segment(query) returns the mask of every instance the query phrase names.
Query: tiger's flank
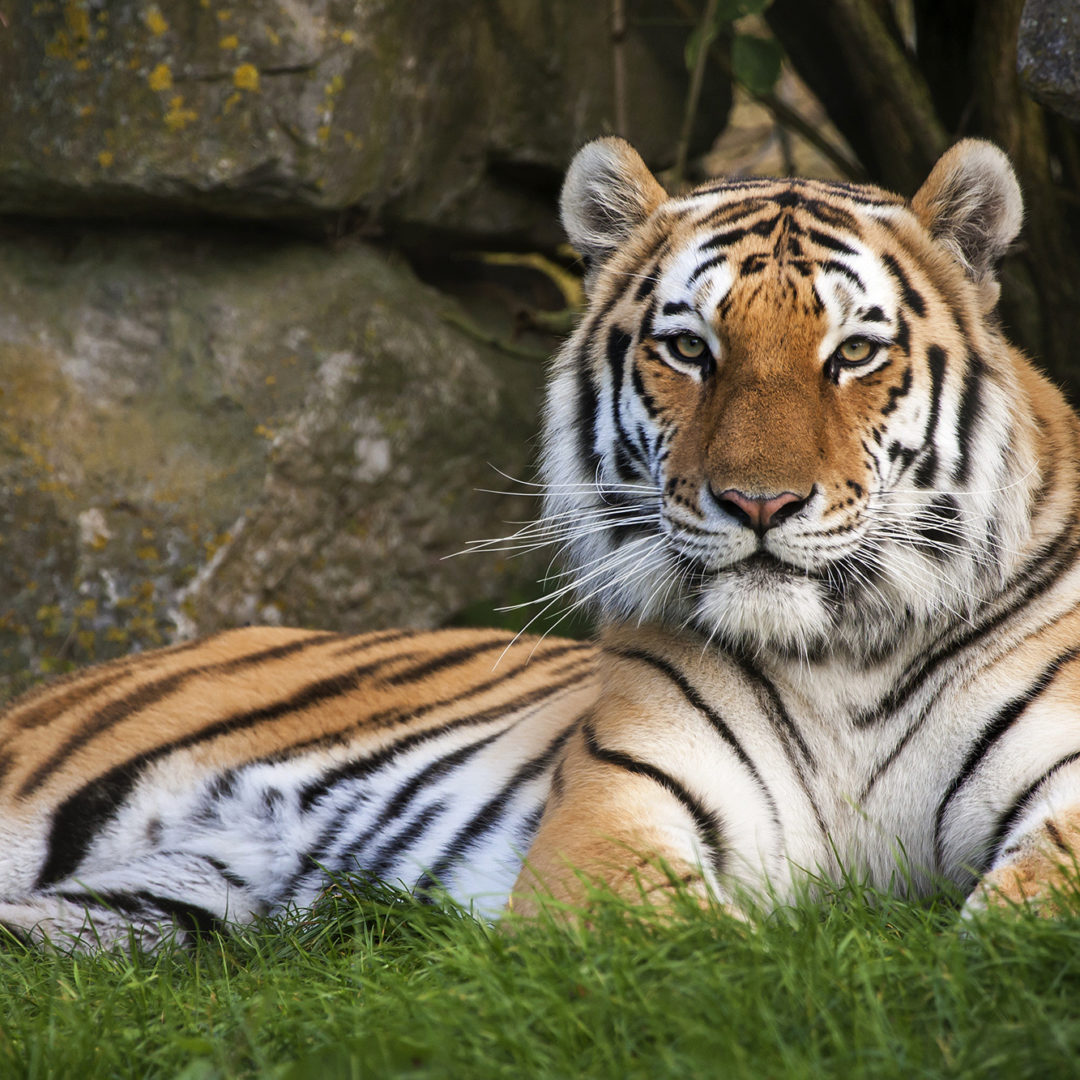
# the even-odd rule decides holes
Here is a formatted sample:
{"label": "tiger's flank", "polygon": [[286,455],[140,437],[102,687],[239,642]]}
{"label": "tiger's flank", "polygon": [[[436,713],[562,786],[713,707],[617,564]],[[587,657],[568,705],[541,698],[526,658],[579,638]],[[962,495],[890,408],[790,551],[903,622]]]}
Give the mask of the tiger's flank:
{"label": "tiger's flank", "polygon": [[947,152],[911,201],[870,186],[806,180],[726,179],[669,197],[627,142],[608,138],[585,145],[571,164],[560,203],[567,235],[586,260],[587,311],[551,367],[541,462],[545,514],[511,543],[556,545],[567,564],[547,602],[591,607],[604,626],[595,645],[482,631],[384,632],[352,637],[266,627],[240,630],[95,667],[33,693],[6,710],[0,733],[0,921],[20,936],[89,948],[183,937],[313,902],[332,876],[355,871],[468,904],[480,916],[584,902],[594,881],[637,902],[668,906],[676,893],[730,908],[786,902],[813,881],[852,875],[904,896],[928,896],[946,883],[969,892],[968,909],[1025,900],[1052,914],[1080,846],[1080,422],[1061,394],[1001,333],[996,267],[1022,227],[1022,200],[1009,160],[991,143],[966,139]]}

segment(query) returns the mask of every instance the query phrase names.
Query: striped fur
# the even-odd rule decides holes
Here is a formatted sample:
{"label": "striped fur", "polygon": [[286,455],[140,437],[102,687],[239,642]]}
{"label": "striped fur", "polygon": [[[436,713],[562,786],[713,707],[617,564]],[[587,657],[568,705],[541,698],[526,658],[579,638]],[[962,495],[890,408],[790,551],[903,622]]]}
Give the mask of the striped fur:
{"label": "striped fur", "polygon": [[926,895],[946,881],[972,891],[970,906],[1027,898],[1050,910],[1080,838],[1080,422],[1058,392],[1000,334],[994,267],[1020,228],[1020,198],[1009,163],[989,144],[967,141],[946,154],[912,202],[870,187],[809,181],[729,180],[670,199],[625,142],[603,139],[581,150],[563,188],[563,222],[588,261],[589,309],[553,365],[544,431],[545,515],[516,542],[560,545],[569,565],[549,599],[592,605],[606,625],[596,646],[483,631],[390,632],[348,637],[297,630],[243,629],[89,670],[16,701],[0,726],[0,921],[28,937],[145,944],[313,901],[333,873],[358,870],[425,892],[439,888],[482,913],[533,912],[548,895],[578,903],[591,876],[630,896],[664,904],[674,887],[737,907],[743,894],[786,900],[810,878],[851,873],[906,895]]}
{"label": "striped fur", "polygon": [[24,698],[3,715],[0,804],[0,919],[14,929],[90,945],[135,940],[148,947],[175,925],[183,933],[315,901],[330,874],[360,870],[422,890],[437,884],[482,912],[501,908],[538,822],[555,760],[572,726],[595,697],[594,650],[586,644],[553,639],[511,642],[508,634],[492,631],[388,632],[354,636],[254,627],[94,668]]}
{"label": "striped fur", "polygon": [[580,901],[582,869],[631,894],[669,890],[671,877],[734,906],[743,894],[785,899],[810,878],[854,874],[881,888],[921,896],[948,882],[974,892],[971,905],[1024,896],[1049,905],[1080,840],[1080,426],[1062,397],[1000,333],[994,268],[1020,228],[1021,198],[1008,160],[990,144],[968,140],[946,154],[911,203],[875,188],[811,181],[727,180],[669,199],[626,143],[602,139],[581,151],[563,189],[563,216],[572,240],[589,258],[590,307],[553,367],[544,441],[547,521],[558,522],[576,586],[605,614],[598,703],[570,738],[560,770],[565,782],[549,801],[515,897],[516,909],[530,912],[545,892]]}

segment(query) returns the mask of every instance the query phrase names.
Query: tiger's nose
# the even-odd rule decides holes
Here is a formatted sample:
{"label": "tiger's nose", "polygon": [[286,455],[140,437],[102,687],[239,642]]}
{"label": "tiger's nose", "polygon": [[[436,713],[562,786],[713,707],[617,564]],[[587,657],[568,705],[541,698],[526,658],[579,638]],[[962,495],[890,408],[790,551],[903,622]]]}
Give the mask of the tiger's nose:
{"label": "tiger's nose", "polygon": [[749,496],[735,489],[728,489],[714,496],[720,507],[737,520],[753,529],[760,536],[806,507],[808,500],[788,491],[775,496]]}

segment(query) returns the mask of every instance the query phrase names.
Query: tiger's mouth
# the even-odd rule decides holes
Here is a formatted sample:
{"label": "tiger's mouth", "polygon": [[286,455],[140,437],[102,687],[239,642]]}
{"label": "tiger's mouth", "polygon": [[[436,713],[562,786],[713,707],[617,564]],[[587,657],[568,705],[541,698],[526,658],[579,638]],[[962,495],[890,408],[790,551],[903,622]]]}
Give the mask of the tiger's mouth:
{"label": "tiger's mouth", "polygon": [[767,581],[771,583],[792,579],[796,576],[806,577],[806,570],[789,564],[767,550],[760,549],[743,558],[720,566],[699,556],[681,552],[677,553],[677,560],[687,576],[706,583],[724,575],[733,575],[741,579],[747,579],[750,583]]}

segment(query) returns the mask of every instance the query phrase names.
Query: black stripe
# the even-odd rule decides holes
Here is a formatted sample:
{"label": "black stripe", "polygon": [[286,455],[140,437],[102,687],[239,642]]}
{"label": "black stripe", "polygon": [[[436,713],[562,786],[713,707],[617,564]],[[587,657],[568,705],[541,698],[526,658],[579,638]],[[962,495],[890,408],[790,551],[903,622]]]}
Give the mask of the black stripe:
{"label": "black stripe", "polygon": [[[638,479],[643,468],[647,473],[647,460],[644,448],[639,439],[634,438],[625,424],[622,409],[622,390],[624,385],[626,360],[633,338],[618,326],[613,326],[609,331],[606,351],[612,387],[612,397],[611,404],[613,425],[622,440],[616,447],[616,467],[621,479],[627,480]],[[633,459],[641,469],[635,469],[631,461],[626,460],[626,455]]]}
{"label": "black stripe", "polygon": [[[656,420],[661,411],[655,400],[646,388],[639,368],[636,364],[631,366],[631,379],[633,390],[650,418]],[[644,352],[656,364],[667,366],[662,357],[656,349],[650,345],[644,345]]]}
{"label": "black stripe", "polygon": [[1007,703],[984,726],[972,744],[958,772],[947,788],[936,809],[933,835],[935,855],[939,867],[943,867],[943,854],[941,832],[949,804],[977,771],[989,753],[1008,732],[1035,700],[1048,689],[1063,666],[1080,655],[1080,648],[1076,648],[1056,658],[1044,668],[1025,692]]}
{"label": "black stripe", "polygon": [[1061,769],[1080,759],[1080,750],[1067,755],[1059,760],[1023,791],[1000,817],[989,845],[989,856],[982,870],[992,866],[997,859],[1010,829],[1030,806],[1038,790]]}
{"label": "black stripe", "polygon": [[937,453],[935,443],[940,411],[940,402],[944,378],[947,355],[940,346],[932,345],[927,349],[927,359],[930,378],[930,409],[923,442],[924,452],[912,480],[918,487],[927,488],[933,486],[936,478],[937,466]]}
{"label": "black stripe", "polygon": [[111,891],[99,892],[83,892],[61,891],[51,892],[47,895],[75,905],[88,911],[92,921],[94,908],[122,917],[134,927],[139,923],[148,925],[170,921],[190,937],[194,938],[214,932],[224,932],[227,926],[222,918],[200,906],[165,897],[147,890],[137,890],[130,892]]}
{"label": "black stripe", "polygon": [[627,649],[606,647],[604,651],[628,660],[644,663],[663,673],[682,694],[689,704],[705,718],[720,737],[729,747],[743,766],[751,775],[761,791],[769,808],[771,817],[778,834],[781,829],[778,808],[770,791],[756,766],[726,722],[705,700],[695,686],[677,669],[665,660],[641,649]]}
{"label": "black stripe", "polygon": [[947,494],[935,497],[926,508],[920,509],[917,520],[921,523],[915,531],[916,540],[915,545],[923,554],[940,561],[955,553],[963,546],[963,537],[959,534],[960,508],[955,496]]}
{"label": "black stripe", "polygon": [[891,254],[886,253],[881,256],[883,263],[896,280],[900,288],[904,303],[911,309],[914,314],[920,317],[925,315],[926,307],[923,297],[915,290],[899,263]]}
{"label": "black stripe", "polygon": [[894,339],[894,345],[902,350],[905,355],[910,355],[910,334],[908,322],[902,311],[899,311],[897,317],[897,328]]}
{"label": "black stripe", "polygon": [[394,863],[407,849],[421,838],[438,816],[445,812],[446,804],[442,801],[436,801],[423,809],[412,822],[407,825],[375,852],[370,862],[365,863],[362,867],[368,874],[381,879],[385,878]]}
{"label": "black stripe", "polygon": [[[428,763],[402,784],[385,805],[376,820],[338,852],[336,857],[341,861],[343,869],[349,869],[346,863],[358,857],[373,838],[403,814],[419,792],[456,770],[483,749],[515,727],[512,723],[507,727],[441,756]],[[299,879],[310,865],[317,863],[325,865],[329,862],[331,843],[340,838],[343,824],[355,811],[355,805],[340,807],[301,860],[301,869],[293,879]],[[310,807],[309,799],[305,806]]]}
{"label": "black stripe", "polygon": [[662,315],[669,317],[693,311],[691,305],[685,302],[668,301],[662,306]]}
{"label": "black stripe", "polygon": [[250,888],[250,883],[231,869],[227,864],[213,857],[203,856],[203,860],[215,870],[227,884],[247,892]]}
{"label": "black stripe", "polygon": [[17,797],[25,798],[31,795],[65,764],[67,760],[96,737],[134,714],[164,699],[195,677],[234,673],[267,661],[282,659],[331,640],[339,640],[340,634],[315,634],[284,645],[272,647],[220,662],[195,666],[143,684],[128,694],[109,703],[91,716],[33,771],[20,787]]}
{"label": "black stripe", "polygon": [[[858,255],[857,251],[837,238],[813,228],[809,228],[808,233],[809,238],[819,246],[846,255]],[[884,321],[884,314],[879,314],[878,321]]]}
{"label": "black stripe", "polygon": [[860,291],[865,292],[866,288],[862,278],[852,269],[845,264],[835,259],[827,259],[819,262],[818,265],[822,271],[838,273],[850,280]]}
{"label": "black stripe", "polygon": [[[739,265],[739,274],[743,276],[750,276],[760,273],[766,269],[770,261],[770,256],[759,253],[746,256]],[[749,299],[751,300],[757,296],[760,290],[756,290]],[[744,306],[749,307],[749,302],[747,301]]]}
{"label": "black stripe", "polygon": [[752,664],[746,656],[732,653],[731,657],[738,665],[744,678],[767,696],[770,705],[775,728],[777,722],[782,741],[789,747],[794,743],[804,761],[812,767],[816,766],[813,755],[787,710],[777,690],[770,680]]}
{"label": "black stripe", "polygon": [[[499,633],[497,637],[490,639],[484,639],[434,656],[424,660],[419,663],[387,675],[379,680],[384,686],[402,686],[422,681],[434,674],[440,673],[449,668],[460,666],[487,653],[506,648],[510,640],[507,634]],[[378,663],[388,663],[395,659],[403,659],[416,654],[402,654],[397,657],[388,657]]]}
{"label": "black stripe", "polygon": [[[170,919],[191,938],[197,939],[215,932],[223,932],[227,929],[224,920],[212,912],[198,905],[162,896],[146,890],[139,890],[133,894],[143,904],[149,905]],[[145,920],[149,913],[144,911],[143,916]]]}
{"label": "black stripe", "polygon": [[912,366],[909,362],[904,370],[900,386],[893,386],[888,388],[888,400],[880,411],[880,416],[888,416],[897,408],[900,400],[910,392],[913,382]]}
{"label": "black stripe", "polygon": [[716,234],[707,241],[700,245],[698,249],[699,254],[715,250],[722,247],[726,248],[740,241],[750,233],[750,227],[740,227]]}
{"label": "black stripe", "polygon": [[[742,654],[732,653],[731,658],[739,667],[744,678],[767,698],[770,722],[777,732],[791,766],[795,773],[805,797],[813,811],[816,823],[822,835],[827,837],[828,829],[813,789],[804,767],[804,763],[812,769],[816,768],[816,762],[810,749],[790,715],[773,683]],[[798,754],[793,752],[793,747],[797,748]]]}
{"label": "black stripe", "polygon": [[448,872],[477,843],[498,826],[505,815],[509,803],[523,785],[541,776],[548,769],[574,729],[572,724],[559,733],[539,755],[523,763],[497,793],[483,805],[449,843],[444,853],[430,869],[422,875],[415,887],[416,891],[423,891],[435,885],[444,883]]}
{"label": "black stripe", "polygon": [[625,753],[601,746],[598,742],[592,721],[586,721],[582,728],[586,749],[593,758],[651,780],[677,799],[695,822],[699,838],[708,851],[709,861],[715,874],[719,877],[724,873],[723,846],[719,821],[715,813],[709,810],[677,780],[653,764],[635,758]]}
{"label": "black stripe", "polygon": [[1047,834],[1056,848],[1066,856],[1075,857],[1076,853],[1065,840],[1055,823],[1051,820],[1046,820],[1044,827]]}
{"label": "black stripe", "polygon": [[723,263],[728,259],[725,253],[720,253],[707,259],[698,265],[687,280],[685,287],[690,288],[701,276],[714,267]]}
{"label": "black stripe", "polygon": [[986,372],[986,365],[978,354],[969,352],[967,369],[964,376],[957,421],[957,437],[959,448],[959,458],[953,473],[953,483],[965,483],[969,480],[971,472],[971,449],[975,428],[981,416],[982,403],[981,398],[981,384]]}
{"label": "black stripe", "polygon": [[578,455],[581,461],[587,465],[587,471],[591,477],[599,472],[600,456],[597,446],[598,394],[587,361],[587,342],[576,359],[577,368],[576,427],[579,443]]}

